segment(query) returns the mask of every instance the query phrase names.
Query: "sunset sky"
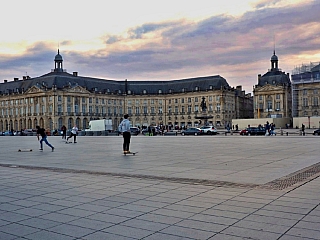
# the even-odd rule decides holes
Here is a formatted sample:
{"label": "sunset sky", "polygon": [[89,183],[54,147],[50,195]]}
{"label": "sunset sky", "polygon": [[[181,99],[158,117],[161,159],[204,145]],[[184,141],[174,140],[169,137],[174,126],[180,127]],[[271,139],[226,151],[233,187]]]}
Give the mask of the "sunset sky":
{"label": "sunset sky", "polygon": [[216,75],[224,77],[232,87],[241,85],[249,93],[257,82],[257,75],[266,73],[270,67],[270,59],[273,54],[274,46],[279,60],[279,66],[283,71],[291,73],[294,67],[303,63],[320,62],[320,0],[258,0],[254,1],[238,0],[200,0],[196,1],[174,0],[120,0],[116,1],[104,0],[83,1],[79,0],[57,0],[53,1],[29,0],[18,0],[1,2],[0,67],[0,83],[5,79],[11,82],[15,76],[20,79],[25,75],[36,77],[46,74],[54,68],[54,60],[58,47],[63,58],[63,67],[70,73],[77,71],[80,76],[86,76],[117,80],[169,80]]}

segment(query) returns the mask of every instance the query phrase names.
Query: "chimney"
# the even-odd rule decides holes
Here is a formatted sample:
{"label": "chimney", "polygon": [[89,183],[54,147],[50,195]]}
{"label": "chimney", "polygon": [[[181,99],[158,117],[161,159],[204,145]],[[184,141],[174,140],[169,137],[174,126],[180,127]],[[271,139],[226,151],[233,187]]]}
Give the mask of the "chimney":
{"label": "chimney", "polygon": [[26,80],[27,78],[27,76],[23,76],[23,80]]}
{"label": "chimney", "polygon": [[20,79],[18,78],[14,78],[14,81],[18,81]]}
{"label": "chimney", "polygon": [[77,77],[78,76],[78,72],[73,72],[73,76]]}
{"label": "chimney", "polygon": [[258,80],[262,79],[261,78],[261,74],[258,74]]}
{"label": "chimney", "polygon": [[4,80],[4,83],[7,83],[8,81],[9,80]]}

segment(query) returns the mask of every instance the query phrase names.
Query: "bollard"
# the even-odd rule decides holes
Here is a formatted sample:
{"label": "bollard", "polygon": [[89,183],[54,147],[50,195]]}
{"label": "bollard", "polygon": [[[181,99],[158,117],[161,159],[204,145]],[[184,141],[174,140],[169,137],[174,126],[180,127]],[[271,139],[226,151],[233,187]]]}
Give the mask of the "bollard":
{"label": "bollard", "polygon": [[233,131],[231,131],[231,135],[233,135]]}
{"label": "bollard", "polygon": [[286,133],[287,137],[289,133],[287,131]]}
{"label": "bollard", "polygon": [[283,130],[282,131],[281,129],[280,134],[283,135]]}
{"label": "bollard", "polygon": [[227,136],[227,132],[225,132],[225,136]]}

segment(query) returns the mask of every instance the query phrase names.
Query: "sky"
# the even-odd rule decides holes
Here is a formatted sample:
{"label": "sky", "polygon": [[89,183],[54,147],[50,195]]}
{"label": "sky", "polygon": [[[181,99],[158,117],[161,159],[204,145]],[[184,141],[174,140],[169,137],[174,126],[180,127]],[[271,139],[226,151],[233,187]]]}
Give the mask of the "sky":
{"label": "sky", "polygon": [[254,85],[258,83],[257,76],[266,73],[271,67],[270,61],[274,48],[279,59],[279,67],[285,72],[291,73],[295,67],[312,62],[320,62],[320,0],[199,0],[195,1],[177,0],[93,0],[89,1],[75,0],[57,0],[53,1],[33,0],[14,0],[1,3],[0,66],[0,84],[5,79],[11,82],[16,76],[20,79],[24,76],[37,77],[50,72],[54,67],[54,58],[59,47],[63,60],[63,66],[69,73],[78,72],[79,76],[84,76],[115,80],[171,80],[205,76],[219,75],[225,78],[231,87],[241,85],[246,92],[252,92]]}

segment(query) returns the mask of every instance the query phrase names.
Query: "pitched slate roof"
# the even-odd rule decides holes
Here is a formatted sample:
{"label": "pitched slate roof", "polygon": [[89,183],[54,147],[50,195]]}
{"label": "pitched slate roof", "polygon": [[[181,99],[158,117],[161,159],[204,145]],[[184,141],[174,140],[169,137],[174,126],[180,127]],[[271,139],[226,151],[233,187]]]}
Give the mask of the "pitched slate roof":
{"label": "pitched slate roof", "polygon": [[124,93],[126,89],[132,93],[130,94],[159,94],[160,89],[162,94],[197,91],[201,90],[218,89],[224,88],[226,89],[231,88],[224,78],[218,75],[185,79],[164,81],[122,81],[103,79],[89,77],[75,76],[66,72],[51,72],[39,77],[22,80],[12,81],[0,84],[0,94],[18,92],[27,91],[30,87],[35,86],[39,87],[44,86],[50,90],[54,84],[58,89],[62,89],[66,87],[81,86],[92,92],[94,91],[106,93],[114,93],[119,94]]}
{"label": "pitched slate roof", "polygon": [[290,86],[291,84],[290,78],[289,77],[286,73],[279,70],[275,71],[269,71],[262,76],[261,77],[258,81],[258,85],[256,86],[263,86],[268,84],[271,85],[286,85]]}

